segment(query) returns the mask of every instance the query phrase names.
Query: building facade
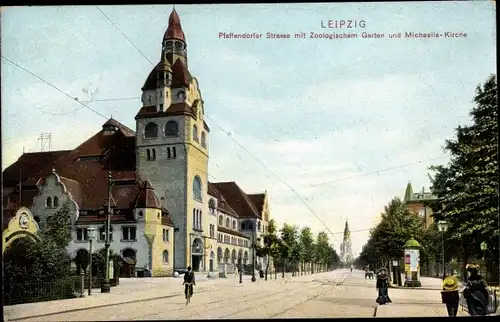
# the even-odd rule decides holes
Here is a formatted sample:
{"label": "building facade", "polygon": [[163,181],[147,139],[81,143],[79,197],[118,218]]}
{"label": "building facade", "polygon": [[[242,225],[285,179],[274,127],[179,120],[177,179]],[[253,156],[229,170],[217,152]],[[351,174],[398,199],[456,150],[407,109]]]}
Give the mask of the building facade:
{"label": "building facade", "polygon": [[[160,60],[147,77],[142,90],[142,105],[135,117],[135,131],[113,119],[109,119],[96,134],[73,150],[32,153],[24,154],[3,172],[4,216],[9,220],[13,218],[16,208],[25,207],[30,210],[34,219],[42,228],[47,218],[54,215],[65,204],[69,205],[74,237],[68,250],[73,256],[88,249],[87,227],[97,227],[96,251],[104,247],[106,214],[109,205],[112,211],[111,249],[135,265],[135,274],[142,275],[164,276],[172,274],[174,269],[183,269],[190,265],[196,271],[234,270],[239,258],[244,265],[252,262],[252,245],[261,243],[269,220],[269,202],[267,193],[247,194],[234,182],[212,183],[208,181],[209,137],[210,130],[204,119],[205,108],[198,82],[188,70],[187,42],[177,13],[174,8],[169,18],[169,24],[162,41]],[[255,259],[257,265],[265,264],[262,259]],[[8,225],[4,220],[4,231]]]}
{"label": "building facade", "polygon": [[421,192],[414,193],[412,187],[411,182],[408,182],[405,193],[403,201],[407,207],[409,209],[419,215],[424,220],[426,229],[431,226],[434,221],[432,214],[432,210],[429,204],[437,200],[437,197],[430,192],[425,191],[423,186]]}

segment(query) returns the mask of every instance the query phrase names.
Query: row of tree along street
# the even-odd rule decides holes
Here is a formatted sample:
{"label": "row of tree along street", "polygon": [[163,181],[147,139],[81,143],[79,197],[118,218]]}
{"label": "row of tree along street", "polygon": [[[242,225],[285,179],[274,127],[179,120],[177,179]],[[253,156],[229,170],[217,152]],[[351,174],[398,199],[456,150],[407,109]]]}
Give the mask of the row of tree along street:
{"label": "row of tree along street", "polygon": [[[381,222],[371,231],[371,235],[357,261],[358,265],[371,265],[376,268],[389,266],[389,260],[402,258],[406,241],[413,235],[421,244],[420,260],[423,266],[430,261],[440,263],[444,244],[444,256],[449,270],[455,270],[465,279],[467,275],[465,265],[473,261],[481,265],[481,272],[490,283],[498,281],[499,251],[498,192],[499,188],[498,155],[498,127],[497,84],[496,75],[491,75],[484,83],[476,88],[475,107],[470,111],[471,120],[470,125],[456,127],[454,138],[446,141],[444,147],[451,157],[448,165],[430,166],[431,191],[438,199],[427,204],[433,211],[434,223],[426,230],[423,220],[406,208],[402,201],[398,198],[393,199],[385,208]],[[437,222],[447,222],[448,230],[439,232]],[[426,273],[424,268],[421,273]]]}
{"label": "row of tree along street", "polygon": [[267,267],[263,267],[266,281],[268,276],[270,262],[273,262],[274,267],[275,279],[280,271],[283,277],[286,272],[292,272],[292,275],[322,272],[332,270],[340,265],[340,259],[334,248],[330,245],[328,235],[324,232],[319,232],[315,240],[310,227],[304,227],[299,231],[298,227],[284,223],[283,227],[278,231],[275,221],[270,220],[267,234],[263,236],[263,246],[256,246],[256,252],[257,256],[267,258]]}
{"label": "row of tree along street", "polygon": [[[56,213],[48,219],[46,225],[42,225],[39,232],[39,240],[34,240],[28,237],[15,240],[6,250],[3,257],[4,271],[3,286],[4,284],[3,297],[4,305],[78,297],[82,289],[81,275],[77,275],[71,268],[72,257],[67,253],[67,248],[71,240],[70,218],[68,205],[63,205]],[[94,279],[92,284],[94,288],[100,287],[104,276],[105,262],[103,249],[92,254],[93,263],[92,267]],[[114,261],[115,271],[119,271],[122,260],[120,255],[111,253],[110,257]],[[75,259],[76,266],[86,269],[88,265],[88,256],[79,258]],[[116,277],[110,284],[114,286],[119,282]],[[88,288],[89,279],[85,278],[85,288]]]}

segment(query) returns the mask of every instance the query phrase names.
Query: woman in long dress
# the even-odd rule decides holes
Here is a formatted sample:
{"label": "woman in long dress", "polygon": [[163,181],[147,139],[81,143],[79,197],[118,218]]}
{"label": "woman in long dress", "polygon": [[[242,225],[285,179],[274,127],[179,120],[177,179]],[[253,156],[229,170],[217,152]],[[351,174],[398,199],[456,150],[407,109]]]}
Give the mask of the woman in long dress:
{"label": "woman in long dress", "polygon": [[392,303],[392,302],[389,297],[388,292],[388,288],[389,284],[388,279],[388,274],[387,269],[383,268],[378,272],[377,277],[376,287],[378,291],[378,297],[376,301],[378,304],[383,305],[387,303]]}
{"label": "woman in long dress", "polygon": [[480,316],[488,314],[489,296],[487,288],[487,284],[481,275],[478,274],[478,270],[479,266],[476,264],[470,264],[466,266],[468,271],[469,271],[470,275],[464,290],[464,296],[467,302],[468,311],[471,316]]}
{"label": "woman in long dress", "polygon": [[458,288],[459,286],[459,282],[456,276],[452,275],[447,277],[443,280],[443,291],[441,292],[442,298],[442,302],[447,305],[448,316],[452,317],[456,317],[458,312],[459,302],[459,292]]}

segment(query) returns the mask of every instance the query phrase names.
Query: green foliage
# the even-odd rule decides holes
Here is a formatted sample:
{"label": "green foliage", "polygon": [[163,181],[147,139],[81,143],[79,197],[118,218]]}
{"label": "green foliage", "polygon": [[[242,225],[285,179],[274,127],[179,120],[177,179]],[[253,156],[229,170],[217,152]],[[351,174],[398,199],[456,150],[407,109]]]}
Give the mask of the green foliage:
{"label": "green foliage", "polygon": [[[453,240],[461,241],[465,248],[461,251],[481,256],[479,245],[483,242],[487,242],[489,250],[486,254],[489,260],[498,262],[498,227],[497,223],[498,201],[498,164],[497,160],[498,136],[497,84],[495,75],[491,75],[482,86],[477,86],[474,101],[476,105],[470,113],[472,120],[470,125],[457,127],[454,139],[446,141],[445,149],[451,154],[451,160],[447,166],[434,166],[429,169],[434,173],[431,177],[433,193],[440,199],[433,206],[436,220],[445,220],[449,222],[450,228],[447,237]],[[460,254],[460,250],[455,250],[455,255]]]}
{"label": "green foliage", "polygon": [[[33,300],[36,294],[45,294],[43,287],[47,287],[52,288],[55,281],[67,280],[70,273],[70,258],[66,251],[66,249],[71,239],[71,231],[70,210],[69,205],[65,204],[51,217],[40,228],[41,241],[36,241],[29,238],[24,238],[14,241],[4,254],[3,262],[4,264],[4,284],[5,282],[4,295],[11,298],[15,293],[28,302]],[[64,296],[54,288],[53,293],[55,297],[67,296],[71,293],[66,282],[64,288],[66,291]],[[48,293],[42,297],[47,299]],[[38,282],[43,280],[43,285]],[[33,291],[34,287],[37,291]],[[36,293],[31,294],[32,291]]]}

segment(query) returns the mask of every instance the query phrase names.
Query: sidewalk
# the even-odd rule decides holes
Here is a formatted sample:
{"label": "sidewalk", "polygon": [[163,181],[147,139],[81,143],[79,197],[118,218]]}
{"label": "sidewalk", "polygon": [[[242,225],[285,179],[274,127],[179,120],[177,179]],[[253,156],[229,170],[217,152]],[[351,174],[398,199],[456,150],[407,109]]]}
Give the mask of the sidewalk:
{"label": "sidewalk", "polygon": [[[441,296],[442,284],[442,280],[438,278],[421,277],[422,287],[416,288],[395,287],[389,289],[389,295],[393,303],[382,305],[378,305],[376,311],[376,317],[439,317],[448,316],[446,305],[442,303]],[[469,316],[459,307],[457,316]]]}
{"label": "sidewalk", "polygon": [[[120,285],[112,288],[110,293],[101,293],[99,289],[93,289],[92,296],[87,296],[87,290],[85,290],[85,297],[61,300],[13,305],[4,307],[4,316],[5,320],[29,319],[29,318],[49,315],[57,313],[67,313],[101,307],[112,306],[127,303],[174,297],[183,295],[182,278],[176,278],[168,277],[160,278],[126,278],[120,279]],[[305,282],[315,280],[321,273],[293,277],[288,272],[283,280],[279,274],[277,280],[268,276],[268,282],[256,276],[256,282],[251,282],[251,275],[243,275],[242,284],[239,283],[239,275],[230,275],[226,278],[208,279],[202,276],[197,277],[197,282],[196,293],[204,293],[213,291],[222,287],[243,287],[247,289],[263,288],[263,283],[269,284],[274,283],[278,285],[290,282]]]}

